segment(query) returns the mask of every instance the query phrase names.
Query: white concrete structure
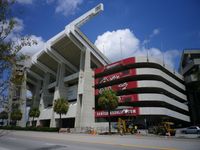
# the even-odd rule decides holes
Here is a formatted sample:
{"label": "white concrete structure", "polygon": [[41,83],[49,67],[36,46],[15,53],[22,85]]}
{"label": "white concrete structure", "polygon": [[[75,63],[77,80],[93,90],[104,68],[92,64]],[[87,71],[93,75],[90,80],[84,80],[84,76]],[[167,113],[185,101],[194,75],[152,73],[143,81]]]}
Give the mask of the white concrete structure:
{"label": "white concrete structure", "polygon": [[69,110],[67,114],[62,116],[63,120],[65,120],[64,127],[77,127],[75,128],[93,126],[94,124],[94,110],[92,109],[94,106],[94,81],[92,68],[100,67],[109,63],[109,61],[87,38],[80,30],[79,27],[95,16],[103,10],[103,4],[100,4],[97,6],[83,15],[66,26],[64,30],[59,33],[46,42],[46,45],[44,49],[32,57],[31,65],[27,73],[27,84],[29,88],[32,92],[34,99],[33,105],[40,108],[41,113],[39,118],[37,120],[37,125],[41,125],[45,126],[56,127],[57,125],[57,120],[59,117],[53,110],[53,105],[55,100],[59,98],[67,98],[70,104]]}

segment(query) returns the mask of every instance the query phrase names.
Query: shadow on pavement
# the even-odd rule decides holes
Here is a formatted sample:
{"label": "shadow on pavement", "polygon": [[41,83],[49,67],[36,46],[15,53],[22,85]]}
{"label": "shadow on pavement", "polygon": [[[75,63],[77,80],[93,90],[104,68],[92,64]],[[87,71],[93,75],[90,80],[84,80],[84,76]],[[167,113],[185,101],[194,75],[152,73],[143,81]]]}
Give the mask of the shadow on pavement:
{"label": "shadow on pavement", "polygon": [[12,131],[6,130],[0,130],[0,138],[4,136],[9,135],[11,132]]}

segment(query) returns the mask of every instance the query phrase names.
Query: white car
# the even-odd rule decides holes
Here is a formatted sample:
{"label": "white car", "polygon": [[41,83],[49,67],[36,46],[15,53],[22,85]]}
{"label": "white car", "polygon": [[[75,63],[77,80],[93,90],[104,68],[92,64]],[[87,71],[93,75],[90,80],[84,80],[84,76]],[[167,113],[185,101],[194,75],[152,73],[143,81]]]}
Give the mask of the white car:
{"label": "white car", "polygon": [[200,134],[200,128],[197,126],[191,126],[183,130],[183,133],[188,134]]}

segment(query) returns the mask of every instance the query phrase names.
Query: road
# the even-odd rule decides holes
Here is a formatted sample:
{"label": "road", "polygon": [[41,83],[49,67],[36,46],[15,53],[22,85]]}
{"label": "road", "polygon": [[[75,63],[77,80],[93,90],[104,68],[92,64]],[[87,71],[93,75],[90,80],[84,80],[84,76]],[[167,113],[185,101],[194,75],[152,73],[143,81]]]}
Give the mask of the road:
{"label": "road", "polygon": [[179,139],[170,137],[153,137],[134,135],[128,135],[124,136],[116,135],[99,135],[75,134],[70,134],[64,133],[66,134],[50,133],[39,132],[21,131],[6,131],[0,130],[0,150],[123,150],[180,150],[199,150],[200,144],[200,139]]}

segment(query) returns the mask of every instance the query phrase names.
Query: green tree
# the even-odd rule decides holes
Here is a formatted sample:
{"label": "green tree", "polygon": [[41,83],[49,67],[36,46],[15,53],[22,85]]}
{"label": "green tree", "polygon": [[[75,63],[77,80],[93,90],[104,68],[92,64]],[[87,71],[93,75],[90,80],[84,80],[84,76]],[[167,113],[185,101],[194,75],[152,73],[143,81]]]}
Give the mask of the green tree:
{"label": "green tree", "polygon": [[32,121],[32,127],[34,123],[34,119],[35,117],[39,117],[40,113],[40,110],[37,108],[31,108],[29,112],[29,117],[32,117],[33,118]]}
{"label": "green tree", "polygon": [[57,115],[58,113],[60,117],[59,118],[59,126],[61,129],[62,125],[62,120],[61,116],[62,114],[66,114],[68,112],[69,106],[68,100],[63,98],[60,98],[56,100],[55,99],[54,108],[53,107],[55,113],[56,111]]}
{"label": "green tree", "polygon": [[16,122],[20,120],[22,119],[22,114],[21,110],[17,109],[18,110],[13,110],[15,111],[11,112],[11,120],[14,121],[15,121],[15,126],[16,124]]}
{"label": "green tree", "polygon": [[5,120],[9,119],[8,118],[8,113],[6,111],[2,111],[0,114],[0,119]]}
{"label": "green tree", "polygon": [[[9,85],[9,76],[7,79],[3,80],[3,74],[7,71],[11,71],[18,61],[24,60],[26,58],[20,51],[23,47],[27,46],[31,46],[38,43],[34,40],[31,40],[30,36],[23,36],[16,32],[16,28],[19,27],[20,23],[19,20],[12,15],[12,6],[14,5],[15,1],[16,0],[0,0],[0,78],[2,78],[2,80],[0,80],[0,95],[2,95]],[[11,82],[18,82],[23,78],[20,76],[16,76],[15,78],[15,73],[12,72],[12,78]]]}
{"label": "green tree", "polygon": [[111,132],[111,120],[110,111],[116,109],[118,106],[118,98],[116,94],[113,90],[104,90],[98,99],[98,106],[99,106],[103,109],[108,111],[108,115],[109,127],[109,135]]}

